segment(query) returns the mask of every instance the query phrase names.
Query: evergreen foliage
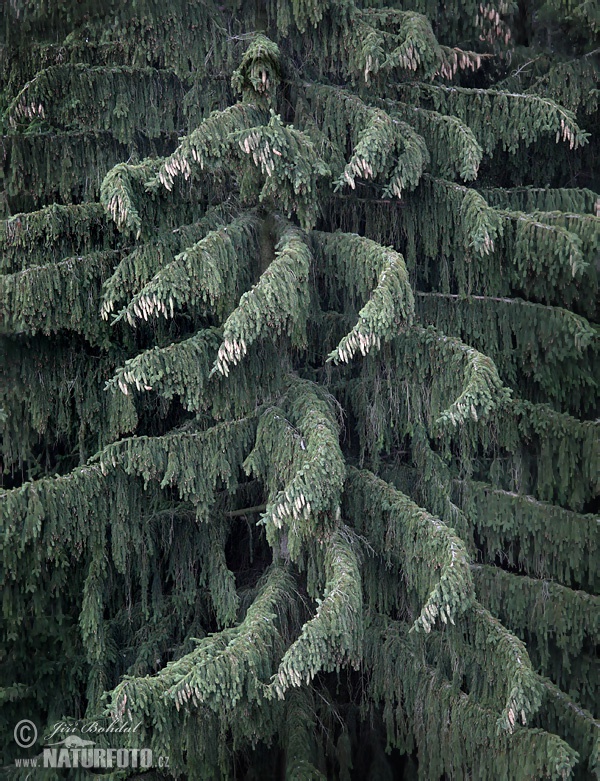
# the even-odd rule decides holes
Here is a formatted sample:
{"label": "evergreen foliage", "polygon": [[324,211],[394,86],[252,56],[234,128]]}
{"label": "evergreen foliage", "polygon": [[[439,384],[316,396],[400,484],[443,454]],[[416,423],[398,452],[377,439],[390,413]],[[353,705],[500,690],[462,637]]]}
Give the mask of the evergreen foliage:
{"label": "evergreen foliage", "polygon": [[[2,120],[0,219],[0,728],[7,775],[25,779],[12,729],[26,717],[40,726],[38,752],[50,727],[60,719],[141,722],[136,732],[95,735],[97,747],[148,747],[170,766],[111,774],[110,778],[271,779],[600,779],[600,724],[594,717],[600,683],[596,655],[600,629],[598,273],[600,237],[598,14],[593,3],[532,0],[510,3],[356,0],[193,1],[9,0],[3,8],[0,30],[0,113]],[[65,777],[62,770],[35,771],[49,779]]]}

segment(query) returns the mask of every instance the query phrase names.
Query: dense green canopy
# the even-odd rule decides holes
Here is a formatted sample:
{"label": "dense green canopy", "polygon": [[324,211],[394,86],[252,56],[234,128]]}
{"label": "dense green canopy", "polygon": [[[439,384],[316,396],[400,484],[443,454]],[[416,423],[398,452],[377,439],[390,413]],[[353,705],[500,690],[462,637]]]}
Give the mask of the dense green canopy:
{"label": "dense green canopy", "polygon": [[[136,733],[95,735],[96,746],[147,747],[170,760],[145,778],[302,779],[600,779],[600,724],[590,712],[597,705],[600,616],[598,295],[600,186],[598,147],[598,6],[586,1],[460,2],[348,0],[171,1],[11,0],[4,6],[0,50],[3,182],[0,198],[0,580],[0,740],[4,761],[15,779],[33,772],[14,763],[40,754],[48,728],[61,719],[142,722]],[[13,742],[13,725],[27,717],[40,727],[39,742],[26,753]],[[42,778],[65,778],[64,770],[37,770]]]}

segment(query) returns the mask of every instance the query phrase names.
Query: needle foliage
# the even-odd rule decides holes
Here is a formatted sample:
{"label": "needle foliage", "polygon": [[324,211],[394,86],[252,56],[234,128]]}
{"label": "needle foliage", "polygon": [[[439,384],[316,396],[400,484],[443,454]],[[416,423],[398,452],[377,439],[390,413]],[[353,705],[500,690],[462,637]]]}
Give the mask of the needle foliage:
{"label": "needle foliage", "polygon": [[[96,747],[147,748],[168,760],[146,772],[130,768],[110,778],[274,780],[600,779],[600,724],[593,715],[600,683],[596,654],[600,628],[598,271],[600,246],[598,129],[598,10],[590,1],[368,0],[131,0],[8,0],[1,11],[0,94],[2,187],[0,196],[0,741],[7,774],[25,779],[12,729],[24,717],[40,727],[37,753],[53,723],[66,719],[140,725],[134,732],[94,734]],[[64,771],[47,769],[43,778],[65,778]],[[67,777],[88,778],[82,767]]]}

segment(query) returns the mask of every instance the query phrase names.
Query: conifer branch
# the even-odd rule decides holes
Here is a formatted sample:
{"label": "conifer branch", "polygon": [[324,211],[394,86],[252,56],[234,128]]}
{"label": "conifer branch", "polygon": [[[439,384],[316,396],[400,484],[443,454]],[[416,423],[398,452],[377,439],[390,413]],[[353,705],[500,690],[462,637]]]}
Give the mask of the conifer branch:
{"label": "conifer branch", "polygon": [[550,99],[541,96],[482,89],[470,89],[420,83],[416,85],[402,85],[399,90],[403,100],[420,106],[421,96],[427,101],[431,101],[436,111],[456,115],[470,127],[486,153],[490,153],[500,142],[505,149],[514,153],[520,143],[531,144],[544,132],[556,134],[556,142],[561,140],[569,144],[571,150],[587,143],[588,134],[579,127],[573,114]]}
{"label": "conifer branch", "polygon": [[558,211],[575,212],[579,214],[586,214],[591,213],[600,216],[600,196],[591,190],[583,188],[541,188],[531,187],[497,188],[485,187],[478,190],[490,205],[512,210],[522,211],[528,213],[539,211]]}
{"label": "conifer branch", "polygon": [[233,88],[251,101],[258,96],[265,96],[270,97],[270,93],[274,93],[280,80],[280,53],[278,45],[263,35],[258,33],[251,41],[242,58],[240,65],[234,72],[231,80]]}
{"label": "conifer branch", "polygon": [[[597,553],[600,543],[598,528],[598,518],[593,515],[583,515],[512,492],[502,490],[477,480],[455,482],[455,494],[457,502],[476,529],[488,562],[493,562],[499,555],[511,566],[518,567],[530,575],[539,578],[551,578],[569,587],[573,580],[591,589],[597,588],[599,575],[597,563]],[[549,556],[545,553],[549,540],[557,555]]]}
{"label": "conifer branch", "polygon": [[126,318],[130,324],[134,324],[136,318],[145,320],[161,315],[167,319],[174,317],[175,309],[186,305],[194,307],[203,306],[223,314],[235,300],[240,282],[248,273],[251,259],[258,251],[258,217],[252,213],[243,213],[228,224],[217,230],[210,231],[206,236],[176,255],[173,260],[157,272],[154,276],[134,297],[116,319]]}
{"label": "conifer branch", "polygon": [[[51,66],[37,73],[13,99],[6,112],[9,124],[13,127],[43,119],[53,127],[76,128],[81,131],[111,132],[120,143],[130,143],[139,131],[154,139],[180,130],[183,124],[181,108],[183,97],[182,83],[172,71],[126,66],[91,66],[80,63]],[[73,113],[72,100],[78,101],[78,113]]]}
{"label": "conifer branch", "polygon": [[216,351],[219,340],[219,332],[215,329],[205,329],[186,340],[161,348],[156,347],[126,361],[107,384],[107,388],[118,389],[127,396],[133,387],[139,391],[157,390],[164,398],[172,398],[179,393],[187,409],[198,411],[202,408],[203,394],[210,370],[210,364]]}
{"label": "conifer branch", "polygon": [[219,524],[211,524],[215,527],[208,538],[204,536],[201,543],[202,547],[202,568],[199,582],[208,586],[219,627],[225,627],[233,625],[236,620],[240,604],[240,598],[236,591],[236,582],[234,573],[228,568],[225,547],[229,534],[229,524],[224,522]]}
{"label": "conifer branch", "polygon": [[[104,326],[98,320],[97,313],[101,282],[108,274],[120,257],[120,253],[110,250],[67,259],[41,266],[31,266],[14,274],[5,274],[0,279],[0,305],[3,317],[0,326],[0,333],[57,333],[61,328],[84,334],[92,344],[106,343],[108,335]],[[40,309],[40,300],[45,302],[44,308]]]}
{"label": "conifer branch", "polygon": [[[520,781],[525,781],[530,774],[560,779],[570,778],[578,758],[577,752],[556,735],[538,730],[515,725],[514,732],[497,729],[497,712],[479,703],[475,697],[462,691],[428,664],[420,648],[416,648],[407,626],[401,622],[382,619],[372,622],[365,635],[365,656],[374,672],[370,685],[373,699],[385,705],[388,745],[401,747],[417,745],[421,765],[429,777],[439,777],[441,773],[472,770],[482,778],[511,773]],[[534,756],[529,749],[534,745],[544,748]],[[490,745],[494,746],[492,757],[487,754]],[[429,714],[429,718],[423,719],[423,713]]]}
{"label": "conifer branch", "polygon": [[421,107],[398,102],[386,101],[395,112],[409,123],[414,124],[417,131],[424,138],[431,157],[434,172],[443,179],[457,172],[464,181],[476,180],[483,153],[482,149],[469,126],[456,117],[425,109]]}
{"label": "conifer branch", "polygon": [[[418,617],[413,624],[414,629],[430,633],[438,617],[445,623],[455,623],[455,619],[471,606],[474,593],[468,555],[461,540],[445,524],[412,502],[409,498],[366,470],[360,471],[350,467],[344,491],[344,498],[348,508],[352,508],[352,518],[359,532],[366,535],[377,553],[387,561],[394,560],[402,567],[408,584],[419,599]],[[435,569],[440,571],[439,575],[430,568],[424,568],[419,561],[435,561]]]}
{"label": "conifer branch", "polygon": [[571,415],[559,412],[548,404],[534,404],[522,399],[516,399],[499,415],[498,428],[498,438],[502,446],[514,453],[521,449],[516,440],[522,438],[528,448],[535,451],[538,459],[535,486],[535,495],[544,502],[551,502],[578,510],[595,497],[600,489],[600,449],[598,445],[600,429],[600,420],[579,420]]}
{"label": "conifer branch", "polygon": [[143,477],[145,485],[151,480],[160,481],[161,488],[171,485],[177,485],[180,497],[185,500],[191,500],[197,509],[197,517],[200,522],[208,520],[211,505],[214,500],[214,492],[218,480],[222,480],[227,486],[233,485],[240,465],[254,436],[256,421],[250,417],[241,420],[221,423],[206,430],[175,432],[159,437],[133,437],[108,446],[93,457],[92,463],[98,463],[104,476],[117,469],[123,470],[127,475]]}
{"label": "conifer branch", "polygon": [[346,185],[355,190],[357,177],[367,180],[381,176],[387,181],[385,195],[400,198],[404,190],[410,191],[416,187],[429,160],[429,153],[422,137],[408,124],[380,109],[366,104],[352,93],[341,88],[318,84],[308,84],[307,93],[322,131],[332,144],[338,146],[340,137],[350,136],[352,144],[352,156],[336,179],[336,191]]}
{"label": "conifer branch", "polygon": [[500,680],[493,680],[492,684],[482,683],[484,690],[491,688],[503,693],[505,698],[505,703],[498,721],[498,727],[512,733],[516,724],[520,720],[523,725],[527,724],[539,709],[542,699],[542,689],[538,677],[534,671],[524,643],[509,631],[486,609],[479,602],[475,602],[472,608],[466,612],[459,625],[456,634],[464,631],[469,639],[468,646],[464,646],[464,652],[477,658],[484,649],[491,649],[491,653],[486,653],[486,668],[483,674],[486,678],[495,679],[499,673]]}
{"label": "conifer branch", "polygon": [[242,295],[238,306],[229,316],[223,325],[223,340],[219,349],[214,370],[226,377],[229,373],[229,365],[238,363],[246,354],[250,346],[258,339],[267,335],[278,336],[284,330],[290,337],[293,345],[300,347],[306,342],[305,327],[309,304],[307,284],[312,258],[310,250],[301,233],[291,224],[282,222],[277,227],[275,257],[254,287]]}
{"label": "conifer branch", "polygon": [[332,535],[328,542],[325,557],[326,583],[323,598],[319,599],[316,615],[304,624],[299,638],[288,648],[279,665],[278,671],[273,677],[271,685],[278,697],[283,699],[288,688],[309,684],[318,672],[338,670],[347,665],[358,666],[362,653],[362,595],[359,566],[351,535],[343,527],[339,527]]}
{"label": "conifer branch", "polygon": [[68,257],[86,255],[106,241],[105,249],[112,245],[114,236],[104,214],[104,210],[99,203],[86,203],[75,205],[65,205],[53,204],[38,211],[18,214],[0,222],[0,270],[3,274],[21,271],[30,266],[39,266]]}
{"label": "conifer branch", "polygon": [[183,707],[208,708],[225,720],[234,719],[242,700],[256,701],[261,699],[264,682],[283,645],[280,622],[284,616],[285,604],[291,602],[293,595],[293,580],[288,571],[273,565],[267,572],[257,594],[244,619],[238,626],[199,641],[193,651],[165,668],[152,678],[140,679],[125,679],[111,694],[110,712],[119,719],[126,713],[144,714],[153,707],[164,709],[166,704],[173,705],[178,711]]}
{"label": "conifer branch", "polygon": [[[262,478],[268,490],[267,510],[260,523],[266,524],[268,539],[276,540],[281,529],[288,533],[287,545],[290,558],[297,561],[306,541],[328,539],[340,517],[340,502],[342,486],[345,475],[345,464],[340,450],[338,425],[329,400],[313,383],[292,379],[287,395],[287,402],[281,407],[272,407],[264,412],[259,421],[255,447],[244,463],[245,472]],[[280,455],[273,464],[272,453]]]}
{"label": "conifer branch", "polygon": [[134,189],[136,184],[141,184],[153,173],[158,169],[159,162],[155,160],[148,160],[140,164],[136,165],[121,163],[112,168],[103,180],[100,195],[100,201],[121,232],[128,231],[138,240],[142,231],[141,218],[137,207]]}
{"label": "conifer branch", "polygon": [[[21,198],[25,195],[29,204],[38,209],[55,200],[67,204],[84,200],[93,200],[102,194],[102,183],[104,174],[129,156],[129,146],[118,141],[109,131],[73,131],[69,130],[10,134],[3,137],[4,159],[4,194],[10,198]],[[175,134],[162,136],[157,139],[150,139],[140,133],[136,138],[136,146],[139,156],[144,158],[160,156],[176,139]],[[39,171],[48,172],[42,177],[38,176]]]}
{"label": "conifer branch", "polygon": [[352,29],[353,44],[349,49],[353,56],[350,61],[353,71],[362,73],[365,82],[369,82],[371,74],[376,75],[381,71],[387,71],[397,68],[411,72],[419,72],[422,78],[427,78],[446,66],[444,54],[435,37],[429,21],[425,16],[411,11],[402,11],[390,8],[382,9],[362,9],[357,16]]}
{"label": "conifer branch", "polygon": [[237,104],[223,111],[214,112],[195,130],[181,141],[176,151],[164,160],[154,174],[155,179],[148,178],[151,187],[157,181],[168,190],[172,189],[176,177],[182,174],[186,180],[191,176],[193,165],[201,169],[222,163],[230,148],[228,137],[233,133],[255,125],[260,125],[268,120],[268,113],[254,105],[249,104]]}
{"label": "conifer branch", "polygon": [[286,742],[289,748],[287,752],[286,781],[326,781],[326,777],[314,766],[316,722],[314,710],[314,699],[309,690],[295,688],[286,695],[286,720],[285,724]]}
{"label": "conifer branch", "polygon": [[600,598],[583,591],[575,590],[551,581],[535,579],[524,575],[517,575],[489,565],[472,565],[476,592],[481,602],[510,629],[518,636],[527,640],[539,662],[539,666],[544,674],[556,679],[571,672],[571,662],[581,654],[585,643],[594,643],[600,631]]}
{"label": "conifer branch", "polygon": [[[461,537],[467,544],[471,542],[470,522],[461,508],[454,500],[452,493],[452,482],[449,467],[439,454],[432,449],[424,426],[415,423],[411,437],[411,451],[419,477],[418,489],[426,501],[426,505],[448,525],[457,529]],[[471,545],[470,553],[475,550],[475,546]]]}
{"label": "conifer branch", "polygon": [[[461,296],[454,294],[434,292],[429,293],[419,292],[416,297],[416,310],[422,322],[430,322],[442,331],[459,336],[477,347],[482,343],[476,333],[485,334],[487,352],[496,364],[502,377],[514,382],[518,373],[533,381],[534,387],[538,386],[546,398],[566,403],[584,403],[585,392],[596,386],[595,371],[589,364],[598,348],[598,334],[595,326],[582,317],[566,309],[546,306],[521,299],[491,296]],[[569,375],[557,383],[557,369],[568,360],[571,367]],[[528,319],[530,330],[524,334],[522,326],[524,316]]]}
{"label": "conifer branch", "polygon": [[3,367],[0,385],[0,408],[4,409],[6,419],[0,420],[1,444],[0,452],[5,470],[26,469],[34,460],[40,437],[46,435],[57,441],[62,441],[66,450],[77,454],[82,464],[88,456],[136,427],[138,418],[130,397],[103,393],[103,385],[115,369],[115,358],[111,356],[98,357],[83,351],[77,342],[49,342],[41,336],[32,341],[36,346],[35,352],[24,349],[21,340],[3,338],[0,342],[0,363]]}
{"label": "conifer branch", "polygon": [[197,222],[172,228],[152,237],[152,240],[139,244],[124,256],[110,277],[104,281],[100,314],[105,320],[114,309],[116,302],[136,293],[153,279],[158,272],[174,259],[176,255],[202,239],[211,231],[224,227],[234,216],[231,210],[226,206],[207,210],[201,219]]}
{"label": "conifer branch", "polygon": [[[597,236],[595,217],[579,225],[582,220],[568,220],[566,215],[546,215],[540,212],[526,213],[491,208],[478,192],[454,183],[431,179],[434,190],[441,189],[462,196],[460,204],[460,217],[470,235],[469,247],[473,246],[480,255],[485,255],[494,250],[494,243],[497,236],[503,236],[506,249],[514,257],[514,285],[532,272],[549,277],[552,283],[567,268],[573,278],[578,275],[588,266],[583,254],[596,250]],[[548,259],[553,256],[554,261],[548,269]],[[581,239],[586,241],[585,247]]]}
{"label": "conifer branch", "polygon": [[545,705],[550,708],[553,716],[567,733],[570,740],[576,747],[579,752],[581,764],[586,766],[587,771],[597,777],[600,773],[600,722],[588,711],[582,708],[552,682],[548,680],[541,680],[545,691]]}
{"label": "conifer branch", "polygon": [[243,166],[250,158],[265,180],[258,195],[258,201],[290,218],[296,214],[303,229],[308,230],[314,226],[318,213],[316,198],[318,179],[330,176],[330,169],[319,156],[312,141],[307,134],[283,124],[279,116],[272,111],[267,125],[251,127],[229,135]]}
{"label": "conifer branch", "polygon": [[[488,416],[508,400],[510,392],[503,384],[493,361],[475,349],[454,338],[429,327],[414,326],[413,330],[418,341],[425,344],[439,354],[440,363],[450,363],[456,366],[462,364],[462,372],[460,393],[446,409],[441,410],[435,421],[435,426],[443,430],[449,424],[454,428],[459,425],[463,425],[469,420],[476,422],[482,417]],[[416,296],[426,295],[418,292]],[[454,383],[447,390],[451,391]]]}
{"label": "conifer branch", "polygon": [[414,307],[414,300],[404,260],[401,255],[390,248],[385,248],[373,242],[357,236],[345,234],[324,234],[315,232],[313,235],[319,248],[320,268],[331,284],[334,278],[339,282],[340,278],[349,286],[352,297],[357,294],[364,296],[370,284],[377,283],[371,291],[369,300],[358,313],[358,321],[352,330],[329,355],[327,360],[337,363],[350,361],[359,349],[364,357],[373,347],[380,348],[382,340],[389,341],[399,330],[412,322]]}

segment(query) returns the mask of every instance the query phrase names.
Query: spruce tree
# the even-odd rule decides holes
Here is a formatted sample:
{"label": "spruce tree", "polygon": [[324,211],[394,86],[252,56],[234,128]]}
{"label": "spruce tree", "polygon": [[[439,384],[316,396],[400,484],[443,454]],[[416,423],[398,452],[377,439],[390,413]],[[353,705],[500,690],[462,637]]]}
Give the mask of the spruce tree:
{"label": "spruce tree", "polygon": [[559,779],[600,777],[600,724],[592,716],[599,680],[595,651],[599,633],[598,436],[598,141],[598,7],[590,2],[379,2],[375,0],[260,0],[256,2],[8,0],[3,9],[0,69],[3,171],[0,234],[1,627],[0,728],[5,766],[18,778],[32,772],[15,768],[14,724],[31,717],[43,731],[62,718],[143,723],[135,734],[95,736],[96,745],[148,747],[170,762],[145,777],[204,779]]}

